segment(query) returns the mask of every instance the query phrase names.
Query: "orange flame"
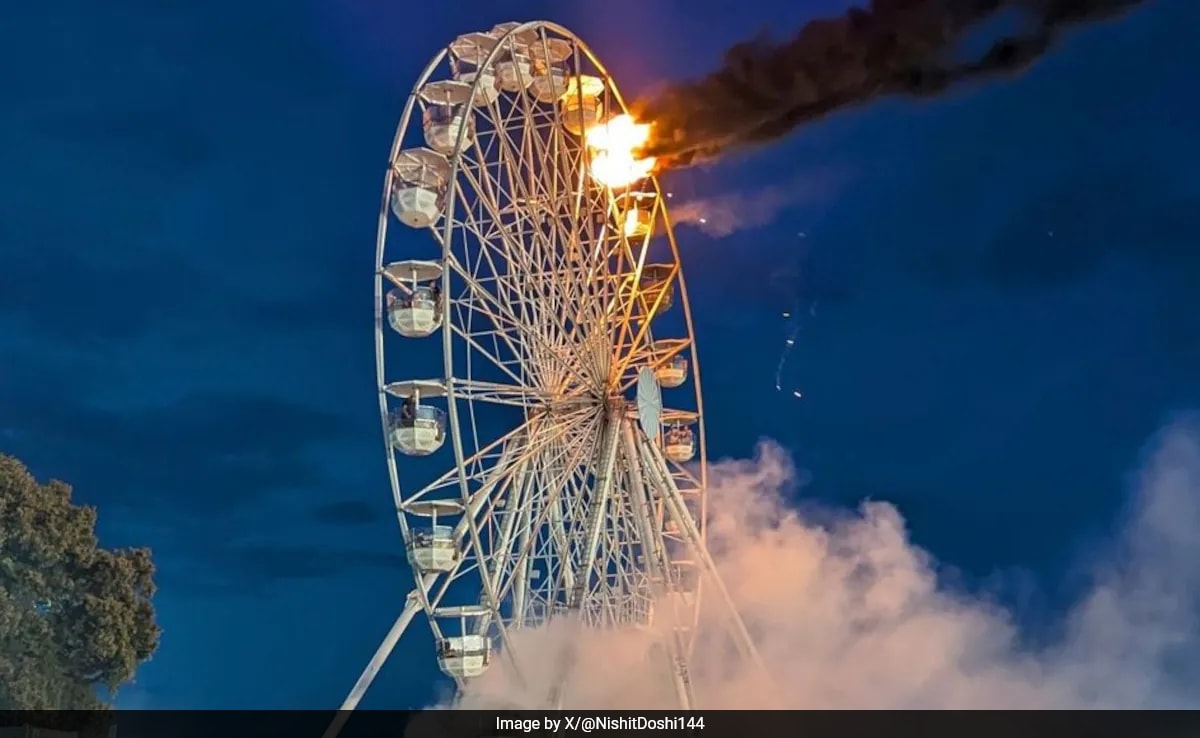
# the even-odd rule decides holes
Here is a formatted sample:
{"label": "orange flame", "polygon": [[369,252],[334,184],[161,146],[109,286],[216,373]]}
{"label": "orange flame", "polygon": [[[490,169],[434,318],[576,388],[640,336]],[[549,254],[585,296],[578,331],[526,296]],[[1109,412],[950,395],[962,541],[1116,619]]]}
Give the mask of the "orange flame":
{"label": "orange flame", "polygon": [[585,131],[584,140],[592,151],[590,171],[594,179],[611,188],[625,187],[651,174],[657,160],[652,157],[638,158],[634,153],[648,141],[650,133],[650,125],[638,123],[628,114],[614,117]]}

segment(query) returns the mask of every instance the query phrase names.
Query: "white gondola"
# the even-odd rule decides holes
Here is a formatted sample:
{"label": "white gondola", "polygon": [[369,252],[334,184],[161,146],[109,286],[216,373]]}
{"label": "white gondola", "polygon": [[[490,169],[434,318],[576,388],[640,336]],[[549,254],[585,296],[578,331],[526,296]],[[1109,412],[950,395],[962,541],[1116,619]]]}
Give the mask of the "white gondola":
{"label": "white gondola", "polygon": [[530,92],[540,103],[553,104],[565,94],[568,84],[568,74],[563,70],[556,68],[536,69],[530,85]]}
{"label": "white gondola", "polygon": [[603,116],[603,103],[601,98],[605,90],[605,83],[599,78],[587,75],[581,75],[569,78],[566,90],[560,98],[560,113],[564,128],[574,135],[582,136],[584,131],[598,124]]}
{"label": "white gondola", "polygon": [[461,516],[465,509],[461,502],[454,500],[420,500],[404,506],[403,511],[409,514],[430,519],[427,527],[411,527],[407,547],[408,560],[414,568],[423,573],[452,571],[461,560],[462,550],[454,533],[454,525],[439,524],[439,518],[443,521]]}
{"label": "white gondola", "polygon": [[663,453],[670,460],[677,463],[683,463],[692,460],[695,455],[695,435],[690,426],[680,423],[673,425],[666,430],[663,436]]}
{"label": "white gondola", "polygon": [[643,267],[639,291],[645,304],[645,309],[650,310],[662,295],[657,307],[657,313],[663,313],[673,305],[674,285],[672,280],[675,269],[673,265],[667,264],[648,264]]}
{"label": "white gondola", "polygon": [[496,76],[491,67],[483,68],[484,63],[498,42],[498,38],[491,34],[474,32],[459,36],[450,44],[449,48],[455,60],[453,76],[455,80],[473,85],[478,78],[479,83],[472,101],[475,106],[485,106],[498,99],[500,92]]}
{"label": "white gondola", "polygon": [[561,39],[536,39],[529,47],[530,56],[533,62],[532,81],[530,85],[530,92],[540,103],[553,104],[567,91],[569,74],[560,66],[572,56],[573,48],[569,43]]}
{"label": "white gondola", "polygon": [[492,649],[492,642],[487,636],[468,632],[467,624],[469,620],[486,616],[491,612],[489,608],[479,606],[439,607],[433,614],[438,619],[457,616],[460,620],[460,635],[441,637],[437,643],[437,653],[439,666],[443,672],[455,679],[467,679],[479,676],[485,672],[491,661]]}
{"label": "white gondola", "polygon": [[466,104],[471,97],[472,85],[466,82],[450,79],[427,83],[419,93],[426,106],[423,115],[423,127],[425,139],[428,145],[436,151],[446,155],[452,154],[455,150],[464,127],[468,137],[472,134],[474,123],[473,111]]}
{"label": "white gondola", "polygon": [[465,66],[454,74],[454,79],[473,86],[477,78],[479,83],[472,101],[475,106],[485,106],[496,101],[501,93],[495,74],[489,70],[479,71]]}
{"label": "white gondola", "polygon": [[391,263],[384,268],[384,276],[397,287],[387,293],[386,308],[389,325],[398,333],[406,337],[417,338],[429,336],[441,326],[443,319],[443,309],[440,289],[441,267],[439,262],[413,260]]}
{"label": "white gondola", "polygon": [[444,155],[428,148],[414,148],[400,152],[392,164],[393,174],[390,198],[391,210],[400,222],[412,228],[426,228],[434,224],[440,217],[444,204],[450,166]]}
{"label": "white gondola", "polygon": [[644,238],[651,233],[653,225],[654,193],[642,192],[630,192],[622,195],[615,200],[618,223],[624,236],[631,240]]}
{"label": "white gondola", "polygon": [[384,388],[387,393],[402,400],[402,406],[390,411],[387,418],[388,436],[390,443],[403,454],[411,456],[423,456],[431,454],[440,449],[446,438],[446,413],[439,408],[424,403],[429,399],[444,396],[446,392],[444,383],[430,380],[415,380],[389,384]]}
{"label": "white gondola", "polygon": [[437,526],[430,528],[415,528],[411,530],[408,548],[408,557],[412,566],[423,572],[447,572],[452,570],[460,559],[460,550],[453,536],[453,528],[448,526]]}
{"label": "white gondola", "polygon": [[472,678],[483,674],[491,661],[491,642],[483,636],[474,634],[442,638],[438,645],[438,663],[442,671],[453,678]]}
{"label": "white gondola", "polygon": [[531,47],[538,42],[537,32],[527,31],[512,32],[521,24],[512,22],[495,25],[490,33],[501,39],[503,57],[495,65],[500,88],[510,92],[519,92],[531,84],[533,66],[531,55]]}

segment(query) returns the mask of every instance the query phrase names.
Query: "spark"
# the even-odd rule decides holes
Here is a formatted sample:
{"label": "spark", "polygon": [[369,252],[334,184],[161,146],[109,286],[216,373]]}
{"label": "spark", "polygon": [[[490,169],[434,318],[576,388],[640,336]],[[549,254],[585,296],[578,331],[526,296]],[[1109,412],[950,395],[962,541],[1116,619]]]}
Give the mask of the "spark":
{"label": "spark", "polygon": [[[797,315],[797,310],[801,306],[797,305],[796,309],[782,312],[782,317],[791,323],[777,366],[775,378],[775,390],[782,393],[782,382],[784,370],[797,341],[799,334],[803,327],[803,315]],[[810,305],[807,314],[815,318],[818,302],[814,300]],[[792,396],[798,399],[802,398],[803,394],[800,390],[792,390]]]}

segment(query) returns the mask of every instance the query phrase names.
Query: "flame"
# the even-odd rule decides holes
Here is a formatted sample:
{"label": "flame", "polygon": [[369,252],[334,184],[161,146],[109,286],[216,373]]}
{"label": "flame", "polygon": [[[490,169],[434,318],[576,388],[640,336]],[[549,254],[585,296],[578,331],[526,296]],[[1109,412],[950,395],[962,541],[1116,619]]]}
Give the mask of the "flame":
{"label": "flame", "polygon": [[634,153],[648,141],[650,133],[650,125],[637,123],[629,114],[614,117],[585,131],[584,140],[592,152],[590,171],[594,179],[611,188],[625,187],[651,174],[657,160],[652,157],[638,158]]}

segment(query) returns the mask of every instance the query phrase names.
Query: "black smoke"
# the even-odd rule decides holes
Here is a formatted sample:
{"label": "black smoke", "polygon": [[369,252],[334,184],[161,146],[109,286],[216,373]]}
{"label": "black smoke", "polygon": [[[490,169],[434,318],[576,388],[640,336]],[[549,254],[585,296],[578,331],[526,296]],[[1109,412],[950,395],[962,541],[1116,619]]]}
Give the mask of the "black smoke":
{"label": "black smoke", "polygon": [[[841,17],[811,20],[790,40],[779,42],[765,37],[739,43],[727,52],[720,69],[698,80],[672,85],[634,104],[636,118],[654,123],[652,138],[643,153],[659,157],[664,168],[680,167],[712,158],[728,150],[777,140],[802,125],[837,110],[887,95],[934,96],[959,83],[1018,73],[1045,54],[1069,27],[1119,15],[1148,0],[872,0],[867,8],[853,8]],[[982,54],[963,59],[957,48],[969,32],[1007,9],[1019,12],[1019,29],[994,41]]]}

